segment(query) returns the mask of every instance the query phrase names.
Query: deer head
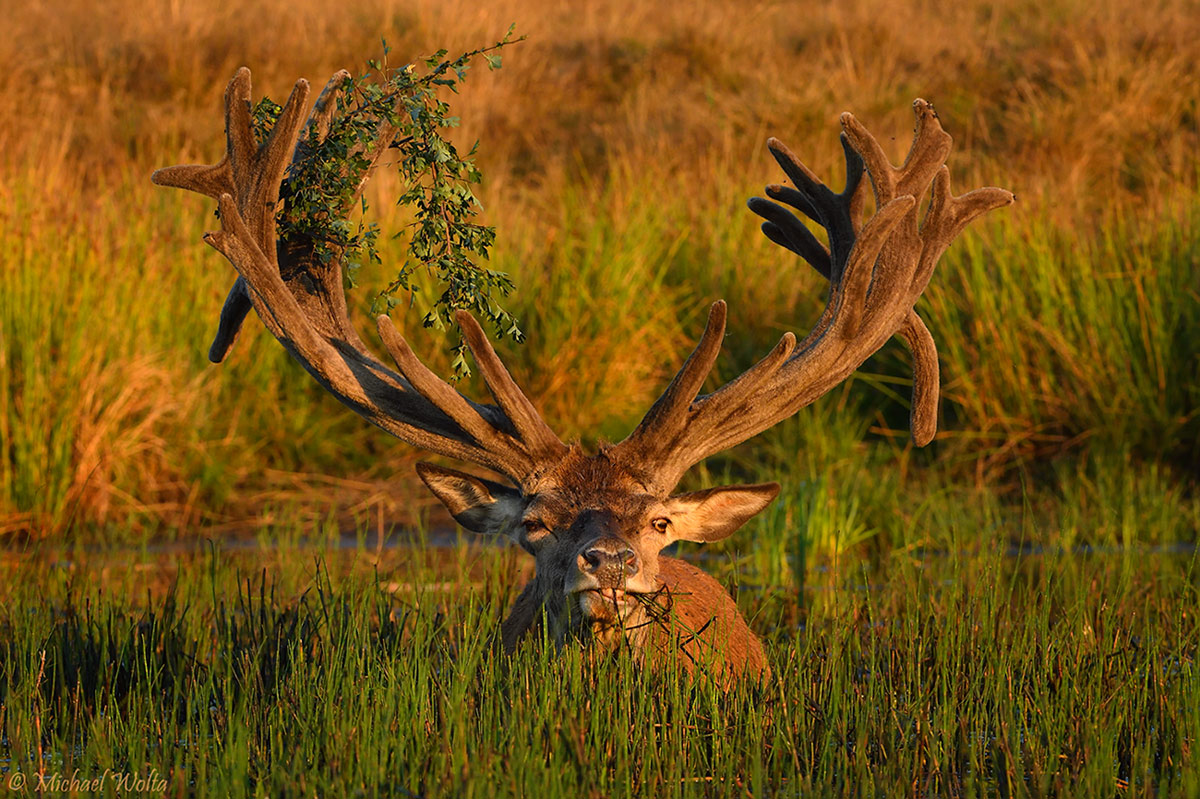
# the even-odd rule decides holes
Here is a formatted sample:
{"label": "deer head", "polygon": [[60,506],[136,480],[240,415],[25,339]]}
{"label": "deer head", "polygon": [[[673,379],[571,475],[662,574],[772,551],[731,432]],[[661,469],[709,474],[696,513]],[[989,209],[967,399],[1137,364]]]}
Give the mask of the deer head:
{"label": "deer head", "polygon": [[[333,76],[305,121],[309,84],[299,80],[265,143],[256,146],[250,123],[250,74],[242,68],[225,94],[226,156],[214,166],[174,166],[153,173],[154,183],[197,191],[218,200],[222,230],[204,236],[239,272],[221,315],[209,358],[224,360],[251,308],[279,341],[323,387],[365,419],[413,446],[489,469],[507,478],[507,484],[428,464],[417,467],[421,478],[462,526],[481,533],[508,536],[536,558],[538,568],[501,629],[508,649],[543,621],[558,643],[579,639],[602,650],[628,644],[646,663],[667,657],[724,679],[769,673],[762,646],[737,611],[736,604],[715,580],[687,564],[659,553],[674,541],[710,542],[726,538],[769,503],[780,490],[776,483],[723,487],[679,495],[672,492],[691,465],[764,431],[832,389],[897,333],[914,356],[912,434],[921,446],[935,433],[938,386],[937,358],[933,338],[913,308],[944,249],[973,218],[1013,200],[1011,193],[992,187],[952,196],[945,160],[952,144],[929,103],[917,100],[914,142],[902,167],[893,167],[874,138],[848,113],[841,117],[848,183],[840,194],[829,190],[776,139],[768,145],[793,186],[769,185],[768,198],[750,200],[768,238],[802,256],[830,282],[829,301],[813,330],[801,342],[788,332],[762,360],[712,394],[698,394],[718,355],[727,317],[724,302],[714,302],[698,346],[628,438],[590,454],[559,439],[511,377],[473,316],[461,311],[455,316],[496,404],[473,403],[422,364],[385,314],[377,319],[379,336],[398,367],[391,370],[372,355],[348,322],[340,265],[316,258],[311,243],[277,240],[275,221],[288,166],[305,158],[324,134],[347,72]],[[393,139],[385,129],[363,158],[376,165]],[[827,248],[785,204],[826,229]],[[877,210],[865,218],[866,173]],[[919,199],[932,190],[928,211],[918,220]]]}
{"label": "deer head", "polygon": [[[532,626],[545,619],[556,642],[579,638],[614,646],[626,640],[641,648],[652,627],[665,634],[670,628],[663,621],[664,612],[679,604],[692,606],[695,592],[716,592],[716,599],[729,599],[712,579],[680,585],[664,571],[660,550],[677,541],[710,542],[726,538],[775,498],[780,486],[773,484],[723,487],[670,496],[639,475],[614,447],[602,447],[599,453],[590,456],[574,446],[534,488],[515,488],[425,463],[418,466],[420,476],[463,526],[476,532],[508,536],[537,559],[535,576],[502,629],[505,646],[511,650]],[[745,648],[750,633],[742,625],[724,632]],[[710,619],[699,618],[696,625],[679,625],[681,633],[692,634]],[[739,620],[732,602],[722,607],[731,620]],[[688,660],[689,669],[705,658],[692,653]]]}

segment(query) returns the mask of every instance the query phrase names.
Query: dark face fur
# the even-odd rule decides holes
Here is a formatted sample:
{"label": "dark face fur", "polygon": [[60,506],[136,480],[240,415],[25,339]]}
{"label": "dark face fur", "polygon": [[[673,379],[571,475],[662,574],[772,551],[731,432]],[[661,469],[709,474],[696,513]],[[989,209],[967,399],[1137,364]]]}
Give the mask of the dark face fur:
{"label": "dark face fur", "polygon": [[[476,532],[507,535],[537,559],[536,577],[522,596],[527,605],[545,613],[557,638],[579,631],[628,628],[640,622],[642,607],[659,593],[659,552],[677,539],[702,542],[724,539],[764,507],[779,493],[777,484],[725,487],[669,497],[655,497],[644,484],[603,451],[591,457],[574,447],[556,467],[544,474],[528,492],[425,463],[418,466],[420,476],[461,525]],[[529,625],[542,614],[529,612]],[[522,612],[520,599],[514,615]]]}

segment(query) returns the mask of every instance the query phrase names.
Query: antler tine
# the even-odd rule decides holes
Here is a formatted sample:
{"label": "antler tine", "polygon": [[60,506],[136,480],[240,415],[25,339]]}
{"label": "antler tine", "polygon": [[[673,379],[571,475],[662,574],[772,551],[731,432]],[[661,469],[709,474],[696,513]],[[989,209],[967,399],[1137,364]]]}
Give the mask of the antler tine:
{"label": "antler tine", "polygon": [[[252,178],[253,168],[257,147],[253,134],[250,112],[251,92],[251,76],[248,68],[242,67],[237,71],[227,87],[225,98],[225,122],[227,145],[233,184],[244,192]],[[244,198],[240,192],[233,195],[239,201]]]}
{"label": "antler tine", "polygon": [[[827,280],[831,278],[832,262],[828,248],[793,214],[776,203],[753,196],[748,202],[748,206],[752,211],[765,219],[761,226],[762,232],[773,242],[797,254],[812,266]],[[768,195],[799,209],[812,208],[801,193],[789,187],[773,184],[766,189]]]}
{"label": "antler tine", "polygon": [[843,113],[840,119],[844,133],[851,147],[861,156],[874,188],[877,205],[882,205],[897,196],[908,194],[916,196],[923,195],[939,168],[943,165],[952,145],[952,138],[942,128],[933,106],[921,98],[912,103],[916,123],[912,145],[903,164],[898,167],[893,165],[874,136],[849,112]]}
{"label": "antler tine", "polygon": [[[238,161],[234,159],[234,181],[244,190],[248,190],[245,197],[238,206],[252,233],[272,263],[278,265],[275,246],[276,216],[282,182],[286,171],[291,163],[305,118],[304,111],[310,91],[309,83],[302,79],[297,81],[266,141],[252,157],[252,170],[243,183],[238,174]],[[238,103],[234,105],[243,109],[245,115],[239,113],[239,120],[243,119],[246,130],[250,132],[249,103]],[[249,75],[247,70],[247,87],[249,83]],[[249,144],[253,145],[252,133]]]}
{"label": "antler tine", "polygon": [[[850,114],[841,115],[845,134],[854,146],[863,148],[878,207],[899,196],[921,197],[926,195],[939,174],[948,172],[944,164],[952,145],[952,139],[944,130],[932,106],[919,98],[913,104],[915,124],[912,142],[903,164],[899,167],[893,166],[874,137]],[[916,209],[906,216],[888,245],[899,255],[886,259],[889,268],[877,270],[865,310],[868,314],[887,313],[883,308],[890,307],[897,313],[901,311],[898,299],[906,295],[915,303],[932,273],[932,266],[927,270],[925,282],[917,281],[916,274],[920,271],[923,256],[912,258],[911,252],[923,254],[927,249],[927,234],[919,229]],[[927,212],[926,220],[933,219]]]}
{"label": "antler tine", "polygon": [[245,319],[253,307],[245,280],[239,275],[229,291],[218,320],[218,328],[210,345],[208,356],[211,363],[217,364],[222,363],[231,351],[238,338]]}
{"label": "antler tine", "polygon": [[[699,438],[716,439],[734,423],[734,417],[745,413],[744,398],[756,391],[784,365],[797,346],[796,336],[789,331],[784,334],[774,348],[756,364],[714,393],[701,399],[704,414],[695,413],[689,420],[688,433]],[[683,469],[690,467],[690,462]]]}
{"label": "antler tine", "polygon": [[994,187],[979,188],[956,197],[951,192],[949,169],[944,166],[935,175],[930,205],[921,229],[924,246],[914,281],[923,291],[940,257],[952,242],[971,221],[989,211],[1011,204],[1015,199],[1014,195],[1006,190]]}
{"label": "antler tine", "polygon": [[862,180],[866,167],[864,160],[843,130],[838,137],[842,147],[847,167],[847,189],[842,195],[850,194],[847,202],[852,223],[856,233],[863,225],[863,212],[869,181]]}
{"label": "antler tine", "polygon": [[[910,195],[904,195],[895,198],[879,209],[862,228],[844,271],[839,305],[835,312],[835,325],[842,336],[847,340],[854,339],[860,332],[865,316],[867,295],[873,279],[878,280],[877,259],[882,249],[890,243],[889,237],[916,208],[916,199]],[[881,291],[876,296],[888,296]]]}
{"label": "antler tine", "polygon": [[[766,186],[766,194],[778,203],[754,197],[747,202],[751,210],[766,220],[762,226],[763,233],[774,242],[798,254],[827,279],[831,279],[833,266],[830,250],[793,214],[777,203],[788,204],[827,229],[826,221],[841,222],[843,206],[849,219],[849,230],[836,237],[839,244],[848,240],[852,245],[853,237],[862,228],[862,212],[867,184],[862,179],[865,167],[863,159],[853,147],[844,131],[840,137],[846,164],[846,183],[842,193],[835,195],[822,185],[803,164],[783,144],[772,138],[768,142],[777,161],[788,165],[784,170],[790,174],[800,172],[806,191],[779,184]],[[814,204],[813,197],[821,198],[823,206],[837,206],[823,209]],[[839,248],[839,256],[847,255],[848,246]]]}
{"label": "antler tine", "polygon": [[751,210],[768,220],[763,226],[763,232],[774,241],[779,241],[772,235],[779,231],[796,246],[782,245],[800,255],[830,282],[831,290],[829,302],[807,338],[813,338],[824,334],[841,300],[838,295],[843,285],[843,276],[855,239],[862,227],[861,213],[865,197],[866,182],[862,180],[865,168],[864,161],[843,131],[840,137],[846,165],[846,181],[842,192],[834,194],[781,142],[774,138],[767,140],[773,156],[797,186],[793,188],[776,184],[769,185],[766,190],[768,197],[796,208],[826,229],[831,247],[826,247],[796,216],[777,203],[755,197],[747,202]]}
{"label": "antler tine", "polygon": [[[250,230],[269,260],[277,265],[276,249],[273,244],[275,225],[274,219],[283,172],[288,158],[294,149],[301,115],[308,95],[308,82],[303,80],[297,82],[266,146],[261,148],[255,144],[250,117],[251,79],[249,70],[244,67],[239,69],[228,85],[224,96],[227,148],[225,157],[215,165],[193,165],[170,167],[158,170],[151,177],[154,184],[188,189],[219,200],[224,193],[234,196]],[[211,362],[220,363],[226,358],[236,341],[252,305],[245,280],[239,275],[228,293],[208,355]],[[323,100],[330,87],[321,93]]]}
{"label": "antler tine", "polygon": [[[379,333],[403,375],[388,369],[368,351],[348,320],[340,264],[316,257],[313,242],[300,238],[281,243],[276,238],[275,215],[286,170],[311,155],[311,148],[328,132],[335,109],[335,98],[349,76],[341,71],[328,82],[307,119],[304,142],[299,141],[309,89],[307,82],[298,80],[267,141],[256,146],[250,124],[250,71],[241,69],[230,83],[225,95],[227,152],[216,165],[172,167],[155,172],[153,182],[217,196],[222,229],[205,235],[205,241],[222,253],[240,272],[221,313],[221,323],[209,356],[218,361],[227,353],[250,307],[257,311],[265,326],[323,387],[370,422],[414,446],[497,470],[519,484],[535,478],[547,459],[566,450],[512,380],[476,322],[467,315],[458,317],[489,386],[502,407],[472,403],[441,381],[418,360],[389,321],[379,321]],[[364,156],[374,165],[395,135],[385,130]]]}
{"label": "antler tine", "polygon": [[[239,275],[229,291],[219,319],[218,328],[208,354],[209,360],[214,363],[222,363],[236,342],[246,318],[253,306],[249,296],[245,280]],[[297,163],[310,155],[315,145],[323,142],[328,132],[332,116],[336,110],[336,95],[351,74],[345,70],[339,70],[327,83],[318,97],[298,142],[291,163]],[[243,107],[249,106],[248,70],[244,96],[234,94],[234,99],[240,99]],[[227,91],[227,129],[232,128],[228,108],[231,97]],[[219,193],[233,193],[234,189],[231,184]],[[230,92],[238,81],[236,76],[230,85]]]}
{"label": "antler tine", "polygon": [[618,447],[628,449],[660,448],[668,441],[683,432],[688,410],[714,365],[724,336],[727,313],[726,303],[721,299],[711,305],[706,327],[696,347],[679,370],[667,388],[645,415],[641,423]]}
{"label": "antler tine", "polygon": [[[426,366],[415,354],[406,340],[396,329],[390,317],[385,314],[376,318],[381,339],[396,363],[402,375],[420,394],[442,410],[468,433],[481,446],[472,461],[502,471],[499,467],[505,460],[522,459],[529,470],[533,468],[533,462],[508,434],[499,430],[486,420],[478,407],[465,398]],[[502,452],[506,458],[492,459],[492,452]]]}
{"label": "antler tine", "polygon": [[[831,260],[830,275],[835,284],[840,281],[841,272],[853,246],[858,228],[857,221],[851,212],[853,199],[858,190],[863,173],[863,159],[852,149],[846,148],[847,181],[842,193],[835,193],[819,180],[785,144],[772,137],[768,141],[768,148],[776,161],[795,185],[795,189],[780,188],[778,192],[768,194],[795,207],[826,229],[829,240],[828,252]],[[811,264],[821,272],[821,266],[811,260]],[[759,201],[760,208],[767,202]]]}
{"label": "antler tine", "polygon": [[236,268],[252,289],[252,297],[260,300],[264,313],[260,313],[263,322],[277,338],[286,338],[291,349],[300,351],[321,349],[327,345],[306,318],[296,298],[288,289],[281,278],[278,268],[262,250],[249,227],[239,213],[235,200],[230,194],[220,196],[218,208],[221,221],[221,230],[204,234],[204,241],[226,257]]}
{"label": "antler tine", "polygon": [[273,264],[276,258],[274,245],[275,217],[283,175],[295,150],[309,93],[309,83],[302,79],[297,81],[267,141],[261,146],[255,144],[250,117],[251,82],[249,69],[242,67],[228,85],[225,95],[227,153],[216,166],[192,165],[169,167],[155,171],[150,178],[157,185],[177,187],[200,193],[218,200],[224,193],[233,196],[245,223]]}
{"label": "antler tine", "polygon": [[327,82],[317,99],[306,123],[292,162],[297,163],[305,159],[312,153],[314,146],[324,142],[329,132],[333,116],[337,109],[337,97],[345,84],[351,77],[350,73],[343,69],[334,74]]}
{"label": "antler tine", "polygon": [[[692,464],[761,432],[808,404],[842,381],[892,336],[898,333],[912,351],[914,376],[911,425],[914,442],[924,446],[936,432],[938,365],[934,338],[913,308],[942,252],[972,218],[1012,201],[1011,192],[989,187],[955,198],[950,192],[945,160],[952,142],[929,104],[919,99],[913,105],[916,122],[912,145],[902,166],[892,166],[876,139],[851,114],[842,114],[842,143],[847,163],[847,185],[840,194],[829,189],[782,144],[771,138],[768,148],[795,187],[769,185],[766,195],[776,202],[753,197],[749,208],[765,219],[762,230],[773,241],[800,255],[831,282],[825,310],[810,333],[798,345],[782,342],[752,369],[712,394],[685,405],[673,405],[670,414],[649,414],[623,444],[668,491]],[[782,202],[825,227],[830,244],[827,248]],[[876,213],[862,221],[866,187],[862,174],[869,175],[876,202]],[[932,199],[923,224],[918,224],[919,201],[932,187]],[[663,435],[667,430],[682,430],[679,435]]]}
{"label": "antler tine", "polygon": [[239,102],[248,103],[250,95],[249,70],[242,66],[227,86],[224,96],[224,106],[226,137],[226,151],[222,159],[215,165],[179,165],[157,169],[151,176],[151,181],[156,185],[180,188],[196,192],[217,200],[224,194],[237,195],[237,188],[234,181],[232,162],[235,153],[244,153],[247,149],[240,143],[244,132],[234,124],[233,108]]}
{"label": "antler tine", "polygon": [[912,439],[917,446],[926,446],[936,434],[938,401],[940,391],[939,368],[936,346],[931,333],[915,310],[910,310],[906,316],[904,324],[898,331],[911,353],[913,365],[913,384],[910,411],[910,427]]}
{"label": "antler tine", "polygon": [[471,314],[463,310],[454,313],[459,326],[489,389],[507,418],[511,421],[521,439],[529,448],[530,454],[538,458],[558,457],[565,453],[566,446],[544,421],[536,409],[513,379],[496,353],[482,328]]}

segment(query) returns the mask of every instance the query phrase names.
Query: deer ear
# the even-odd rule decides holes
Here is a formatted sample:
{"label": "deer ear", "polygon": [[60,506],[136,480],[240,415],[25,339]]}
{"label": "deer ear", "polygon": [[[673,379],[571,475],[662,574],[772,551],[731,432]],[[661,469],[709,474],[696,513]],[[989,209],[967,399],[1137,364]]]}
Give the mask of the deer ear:
{"label": "deer ear", "polygon": [[510,534],[516,521],[520,518],[523,511],[523,498],[519,490],[464,473],[420,462],[416,467],[419,476],[449,511],[456,521],[464,527],[475,532],[491,534]]}
{"label": "deer ear", "polygon": [[672,540],[684,540],[702,543],[721,540],[729,536],[755,515],[764,509],[779,493],[780,486],[773,482],[764,484],[718,487],[671,497],[665,503],[671,522]]}

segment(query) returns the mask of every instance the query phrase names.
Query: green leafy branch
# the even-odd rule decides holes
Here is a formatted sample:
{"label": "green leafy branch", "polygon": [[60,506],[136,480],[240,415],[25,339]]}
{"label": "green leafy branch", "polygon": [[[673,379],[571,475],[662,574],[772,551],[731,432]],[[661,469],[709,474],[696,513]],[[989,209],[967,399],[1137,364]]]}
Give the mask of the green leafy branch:
{"label": "green leafy branch", "polygon": [[[423,269],[433,274],[443,290],[422,321],[426,327],[446,328],[455,310],[467,309],[486,319],[500,334],[521,342],[524,338],[516,319],[499,303],[514,287],[507,274],[482,266],[495,240],[495,229],[474,221],[481,204],[471,188],[483,179],[474,161],[477,144],[463,157],[442,132],[459,124],[441,93],[447,89],[456,94],[474,59],[482,57],[492,71],[501,67],[500,49],[515,43],[512,26],[500,42],[447,59],[445,48],[417,63],[393,69],[387,61],[390,50],[384,41],[384,59],[369,61],[367,72],[342,84],[325,140],[301,142],[309,151],[293,165],[282,188],[277,227],[281,239],[306,242],[321,263],[340,262],[348,285],[354,287],[362,264],[382,262],[377,251],[379,226],[366,220],[367,205],[360,188],[375,164],[368,154],[378,152],[380,140],[388,138],[387,152],[396,151],[395,166],[406,187],[397,204],[411,208],[415,219],[407,228],[406,257],[395,277],[374,297],[372,313],[386,313],[399,304],[399,293],[415,294],[414,276]],[[260,141],[266,138],[278,118],[281,107],[266,97],[252,108],[253,129]],[[457,376],[469,375],[462,336],[454,347],[453,367]],[[357,223],[350,218],[357,204],[363,212]]]}

